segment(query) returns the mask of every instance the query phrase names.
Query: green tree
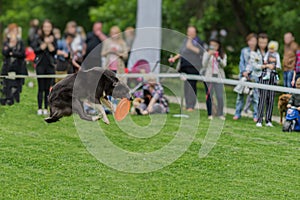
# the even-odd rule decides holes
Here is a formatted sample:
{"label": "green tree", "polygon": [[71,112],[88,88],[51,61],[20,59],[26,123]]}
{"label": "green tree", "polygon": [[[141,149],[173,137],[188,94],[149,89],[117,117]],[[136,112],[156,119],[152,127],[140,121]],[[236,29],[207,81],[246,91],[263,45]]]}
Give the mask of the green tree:
{"label": "green tree", "polygon": [[121,0],[104,0],[99,2],[100,6],[95,6],[90,8],[89,13],[90,19],[92,22],[99,21],[104,22],[103,24],[103,28],[104,32],[108,33],[111,26],[117,25],[123,30],[128,26],[135,26],[136,18],[137,0],[131,0],[127,1]]}

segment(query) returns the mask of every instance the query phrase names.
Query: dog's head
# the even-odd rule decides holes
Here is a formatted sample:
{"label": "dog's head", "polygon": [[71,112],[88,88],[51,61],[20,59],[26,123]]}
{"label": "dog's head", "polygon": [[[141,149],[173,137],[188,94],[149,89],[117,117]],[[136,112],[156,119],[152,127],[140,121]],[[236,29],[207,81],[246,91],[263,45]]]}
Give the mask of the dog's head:
{"label": "dog's head", "polygon": [[281,104],[287,104],[291,96],[291,94],[283,94],[279,96],[279,102],[281,102]]}
{"label": "dog's head", "polygon": [[130,100],[132,100],[132,96],[131,96],[129,87],[127,85],[120,81],[113,83],[114,88],[112,94],[113,97],[118,99],[119,98],[126,98]]}
{"label": "dog's head", "polygon": [[115,75],[115,73],[109,70],[105,70],[103,75],[107,78],[107,82],[108,84],[106,85],[104,90],[105,94],[113,97],[117,99],[128,98],[126,99],[132,100],[132,98],[129,87],[124,83],[119,80]]}

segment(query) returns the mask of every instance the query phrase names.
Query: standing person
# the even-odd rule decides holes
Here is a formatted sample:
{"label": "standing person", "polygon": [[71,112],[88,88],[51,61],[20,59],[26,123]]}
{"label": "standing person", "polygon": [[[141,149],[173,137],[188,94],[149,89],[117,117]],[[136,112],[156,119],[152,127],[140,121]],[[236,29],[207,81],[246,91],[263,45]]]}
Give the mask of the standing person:
{"label": "standing person", "polygon": [[[125,72],[125,62],[124,62],[128,57],[128,50],[125,41],[123,40],[120,28],[117,26],[112,26],[110,29],[110,37],[104,41],[103,42],[102,50],[101,55],[105,59],[105,63],[103,67],[112,71],[118,74],[124,74]],[[125,83],[127,82],[126,78],[124,77],[125,78],[120,78],[121,81]],[[117,105],[117,101],[116,100],[112,100],[112,101],[115,107]]]}
{"label": "standing person", "polygon": [[[74,35],[75,37],[72,42],[71,45],[71,49],[74,54],[77,54],[82,56],[86,53],[86,49],[85,38],[83,38],[80,32],[77,31],[79,30],[76,22],[74,21],[69,21],[66,25],[65,31],[64,34]],[[81,31],[83,30],[81,29],[80,29]]]}
{"label": "standing person", "polygon": [[[18,75],[26,75],[27,73],[26,67],[25,64],[25,47],[22,40],[17,38],[17,34],[11,34],[9,38],[4,44],[2,52],[3,56],[3,64],[1,72],[1,75],[8,75],[11,73]],[[15,102],[19,103],[20,101],[20,94],[22,90],[22,87],[24,80],[19,78],[15,79],[11,79],[7,78],[3,80],[3,91],[5,98],[1,99],[1,104],[4,105],[13,105],[14,103]]]}
{"label": "standing person", "polygon": [[[84,58],[84,59],[91,53],[94,48],[98,46],[100,53],[102,50],[102,45],[98,45],[101,44],[105,39],[106,41],[107,37],[102,31],[102,23],[100,22],[96,22],[93,24],[93,28],[92,32],[87,33],[86,44],[86,52]],[[102,58],[99,58],[99,56],[98,51],[95,56],[97,61],[94,63],[92,63],[93,65],[101,67],[102,65]],[[90,57],[92,57],[91,55]]]}
{"label": "standing person", "polygon": [[284,86],[287,87],[292,87],[292,83],[294,72],[295,63],[296,57],[296,51],[298,47],[298,44],[294,41],[295,39],[292,33],[290,32],[288,32],[284,34],[284,53],[283,58],[284,82]]}
{"label": "standing person", "polygon": [[[203,61],[202,63],[205,70],[205,76],[208,77],[213,77],[222,79],[225,78],[225,74],[224,69],[226,67],[227,63],[227,57],[225,53],[222,48],[221,43],[219,40],[215,39],[211,39],[209,43],[209,50],[203,54]],[[206,102],[208,115],[208,119],[212,119],[213,118],[212,113],[212,105],[211,98],[213,94],[213,92],[215,92],[217,99],[217,116],[221,119],[225,120],[225,117],[223,115],[223,109],[224,105],[223,92],[224,88],[223,84],[219,83],[207,83],[208,85],[208,89],[206,92]]]}
{"label": "standing person", "polygon": [[[256,51],[257,41],[257,35],[254,33],[250,33],[246,38],[246,39],[248,46],[243,48],[241,51],[239,67],[240,74],[239,75],[240,78],[244,77],[248,80],[252,80],[256,82],[257,82],[257,78],[254,74],[253,76],[250,72],[252,71],[247,71],[246,69],[249,64],[250,60],[250,53]],[[244,94],[242,94],[238,93],[237,95],[235,116],[234,114],[233,120],[237,120],[241,118],[241,113],[244,103]],[[252,101],[253,109],[253,121],[257,122],[257,115],[258,97],[258,93],[256,89],[254,89],[254,97]]]}
{"label": "standing person", "polygon": [[28,45],[31,46],[32,42],[37,38],[39,26],[39,20],[37,19],[32,19],[30,22],[30,27],[28,33]]}
{"label": "standing person", "polygon": [[120,28],[117,26],[112,26],[110,29],[110,38],[109,38],[103,42],[103,45],[101,55],[106,58],[106,62],[103,67],[111,70],[118,74],[122,74],[125,73],[125,67],[124,60],[126,60],[128,56],[128,49],[124,40],[123,40]]}
{"label": "standing person", "polygon": [[[73,70],[78,71],[80,68],[80,66],[73,66],[71,61],[72,59],[73,53],[71,47],[72,42],[75,37],[75,35],[68,33],[66,33],[64,37],[64,39],[60,40],[57,44],[56,64],[56,74],[70,74],[74,72],[75,71]],[[55,83],[63,79],[60,78],[56,78],[55,81]],[[78,67],[79,67],[79,69],[75,70]]]}
{"label": "standing person", "polygon": [[[202,56],[201,56],[203,52],[201,46],[203,43],[197,35],[197,31],[196,27],[190,25],[187,29],[187,37],[183,42],[183,44],[181,48],[180,53],[173,57],[169,58],[169,63],[173,63],[178,59],[180,58],[180,67],[179,72],[185,73],[188,74],[199,75],[200,70],[202,66]],[[196,89],[197,80],[186,80],[184,84],[184,89],[186,108],[189,112],[193,111],[195,107],[197,99],[197,87]]]}
{"label": "standing person", "polygon": [[[265,111],[265,116],[266,126],[272,127],[272,117],[273,107],[274,103],[275,91],[269,90],[259,89],[259,95],[260,95],[258,107],[258,119],[256,125],[258,127],[262,127],[263,117],[264,113],[264,109]],[[267,59],[267,63],[260,66],[262,70],[261,76],[259,78],[259,83],[263,84],[272,85],[277,85],[278,80],[276,69],[280,69],[280,65],[278,63],[277,65],[276,56],[271,53],[270,53],[266,55]],[[270,72],[270,76],[267,80],[266,78],[269,72]],[[265,109],[265,105],[266,107],[266,111]]]}
{"label": "standing person", "polygon": [[[46,20],[42,23],[41,30],[41,34],[39,38],[33,42],[33,48],[35,52],[36,56],[35,60],[36,66],[36,71],[37,75],[55,74],[55,60],[54,56],[56,55],[57,48],[57,44],[55,38],[53,34],[53,26],[50,20]],[[38,102],[38,108],[37,115],[43,115],[41,114],[47,115],[48,113],[47,108],[48,110],[48,97],[50,88],[53,83],[53,78],[38,78],[38,94],[37,98]],[[44,101],[44,109],[42,109],[43,99]]]}
{"label": "standing person", "polygon": [[[130,55],[134,39],[135,39],[135,29],[132,27],[130,26],[126,28],[124,33],[124,37],[128,50],[128,57],[130,57]],[[125,66],[127,66],[128,62],[128,58],[125,62]]]}
{"label": "standing person", "polygon": [[[258,34],[258,43],[257,56],[254,54],[252,57],[255,59],[252,59],[252,64],[254,60],[257,63],[262,63],[267,51],[268,40],[268,35],[265,33],[262,33]],[[253,95],[254,97],[253,91],[251,95],[250,93],[247,97],[246,104],[244,108],[244,112],[247,113],[248,113],[249,108],[250,110],[251,103],[253,100]],[[254,67],[253,71],[252,72],[256,77],[260,77],[262,72],[260,67]]]}
{"label": "standing person", "polygon": [[296,58],[294,70],[292,81],[291,83],[292,87],[293,87],[297,86],[295,85],[296,79],[297,81],[299,77],[300,79],[300,48],[299,46],[296,52]]}

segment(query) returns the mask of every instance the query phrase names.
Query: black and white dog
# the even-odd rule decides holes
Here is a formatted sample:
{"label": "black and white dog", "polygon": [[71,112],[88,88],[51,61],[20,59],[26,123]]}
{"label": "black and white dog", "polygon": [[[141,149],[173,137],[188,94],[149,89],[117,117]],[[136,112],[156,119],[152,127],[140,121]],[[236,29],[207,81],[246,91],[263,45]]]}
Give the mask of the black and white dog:
{"label": "black and white dog", "polygon": [[[119,81],[114,72],[109,70],[105,70],[99,67],[95,67],[91,69],[86,71],[82,70],[77,73],[68,76],[54,85],[48,97],[50,109],[50,116],[44,120],[49,123],[55,122],[64,116],[70,116],[73,112],[78,114],[82,120],[95,121],[101,118],[105,122],[103,123],[109,124],[109,121],[101,104],[103,103],[106,106],[112,111],[114,110],[112,103],[108,100],[107,96],[111,96],[117,99],[122,98],[126,98],[131,99],[130,90],[127,85]],[[83,107],[83,102],[85,101],[89,102],[95,108],[99,111],[99,116],[92,116],[85,113]]]}

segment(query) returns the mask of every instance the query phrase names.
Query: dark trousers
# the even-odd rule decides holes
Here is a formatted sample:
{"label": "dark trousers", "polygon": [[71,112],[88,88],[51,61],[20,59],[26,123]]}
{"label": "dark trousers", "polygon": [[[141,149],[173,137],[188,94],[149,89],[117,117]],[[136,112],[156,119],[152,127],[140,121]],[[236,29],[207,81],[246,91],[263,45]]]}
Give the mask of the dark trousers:
{"label": "dark trousers", "polygon": [[[37,97],[38,103],[38,109],[42,109],[43,98],[44,100],[44,108],[47,109],[48,107],[48,96],[50,91],[50,87],[54,84],[54,79],[52,78],[38,78],[38,93]],[[37,75],[50,75],[55,74],[55,70],[53,66],[51,66],[51,64],[44,60],[42,60],[42,62],[37,66],[36,67],[36,71]]]}
{"label": "dark trousers", "polygon": [[208,83],[204,82],[204,84],[206,92],[206,104],[208,116],[212,115],[212,97],[214,93],[216,93],[217,105],[217,116],[222,116],[223,114],[224,101],[223,96],[223,92],[224,88],[223,84],[217,83]]}
{"label": "dark trousers", "polygon": [[20,102],[21,84],[21,79],[13,79],[15,80],[8,79],[4,79],[3,82],[3,86],[2,90],[3,94],[3,98],[1,103],[5,105],[5,104],[10,105],[14,104],[14,102],[20,103],[18,102]]}
{"label": "dark trousers", "polygon": [[51,87],[53,83],[53,79],[51,78],[38,78],[38,97],[37,95],[38,103],[38,109],[42,109],[43,98],[44,100],[44,108],[47,109],[48,107],[48,96],[50,91],[50,87]]}
{"label": "dark trousers", "polygon": [[[272,115],[274,103],[275,91],[259,89],[259,94],[258,113],[258,121],[256,122],[262,123],[263,119],[264,111],[265,109],[265,119],[266,123],[271,122],[272,122]],[[262,80],[262,76],[263,77],[266,75],[264,71],[259,79],[259,83],[263,84],[272,85],[276,85],[275,83],[276,75],[275,73],[271,73],[270,78],[269,80]]]}
{"label": "dark trousers", "polygon": [[186,109],[190,109],[188,108],[194,109],[196,104],[197,98],[197,87],[196,89],[197,80],[186,80],[184,83],[184,93],[185,97]]}

